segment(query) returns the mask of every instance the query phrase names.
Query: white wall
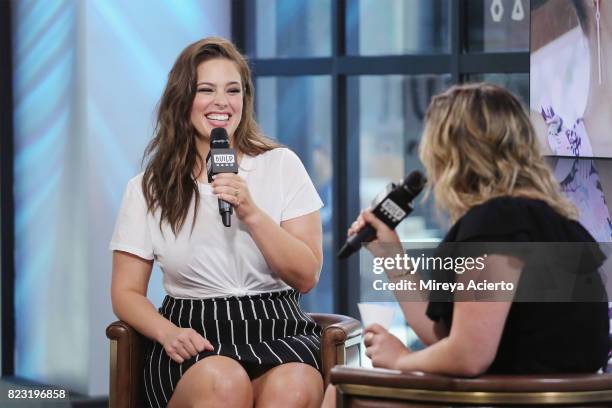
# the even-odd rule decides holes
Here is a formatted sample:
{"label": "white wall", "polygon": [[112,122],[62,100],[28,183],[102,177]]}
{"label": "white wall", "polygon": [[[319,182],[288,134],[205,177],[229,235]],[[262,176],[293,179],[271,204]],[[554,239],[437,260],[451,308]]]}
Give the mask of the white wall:
{"label": "white wall", "polygon": [[[59,385],[90,395],[108,394],[108,362],[109,346],[105,334],[106,325],[114,320],[110,302],[111,255],[107,247],[126,182],[139,172],[143,150],[152,135],[155,109],[174,59],[186,45],[208,35],[230,36],[230,2],[223,0],[183,0],[179,2],[143,0],[39,0],[14,2],[15,110],[16,281],[16,375],[42,382]],[[149,292],[155,304],[159,304],[163,296],[160,272],[155,270]]]}

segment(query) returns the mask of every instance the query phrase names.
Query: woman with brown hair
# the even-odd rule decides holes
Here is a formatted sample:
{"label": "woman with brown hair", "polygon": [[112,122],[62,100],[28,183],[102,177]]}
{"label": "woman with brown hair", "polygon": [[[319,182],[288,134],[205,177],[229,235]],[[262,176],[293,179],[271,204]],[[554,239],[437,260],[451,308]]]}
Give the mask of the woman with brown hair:
{"label": "woman with brown hair", "polygon": [[[503,250],[487,254],[481,275],[512,283],[518,292],[534,269],[528,258],[524,258],[509,245],[507,253],[505,243],[569,242],[593,242],[591,235],[576,221],[577,213],[572,204],[561,195],[559,186],[541,157],[534,131],[527,114],[517,99],[507,90],[491,84],[456,85],[434,97],[428,109],[420,150],[420,157],[427,172],[428,183],[438,206],[454,222],[438,250],[448,243],[458,249],[457,243],[504,243],[486,247]],[[485,373],[540,373],[595,372],[607,363],[609,325],[606,301],[576,302],[522,302],[511,295],[507,297],[501,296],[491,301],[451,301],[399,302],[406,320],[427,347],[414,353],[381,326],[373,325],[365,329],[366,352],[375,367],[458,376],[475,376]],[[366,210],[349,229],[349,236],[368,223],[376,229],[377,237],[367,248],[377,257],[391,257],[404,253],[398,235]],[[389,273],[390,282],[406,278],[411,271],[398,269]],[[599,266],[595,260],[580,258],[579,268],[591,268]],[[592,283],[596,293],[606,298],[599,275]],[[461,275],[450,274],[458,283],[471,273],[467,271]],[[326,403],[334,398],[329,394]]]}
{"label": "woman with brown hair", "polygon": [[[252,78],[247,62],[231,43],[221,38],[210,37],[191,44],[180,54],[171,71],[159,107],[155,134],[145,153],[147,160],[145,171],[128,182],[110,246],[113,252],[112,303],[116,315],[151,340],[145,356],[144,385],[148,404],[154,407],[239,406],[319,406],[322,396],[319,349],[320,328],[299,306],[299,294],[307,292],[317,283],[322,263],[322,235],[319,211],[322,203],[298,156],[261,135],[254,118]],[[205,160],[209,150],[211,130],[224,127],[238,156],[239,172],[217,175],[212,183],[208,183]],[[163,271],[167,295],[158,311],[145,297],[154,259]],[[218,198],[233,204],[237,218],[229,229],[222,224],[218,212]]]}

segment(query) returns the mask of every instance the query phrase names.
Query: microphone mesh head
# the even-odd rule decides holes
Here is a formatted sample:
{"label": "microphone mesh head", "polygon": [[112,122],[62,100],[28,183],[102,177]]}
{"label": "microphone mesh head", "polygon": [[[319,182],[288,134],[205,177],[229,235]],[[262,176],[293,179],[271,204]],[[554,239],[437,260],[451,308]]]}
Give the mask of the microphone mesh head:
{"label": "microphone mesh head", "polygon": [[210,148],[229,148],[229,138],[227,132],[225,128],[215,128],[211,130],[210,141]]}
{"label": "microphone mesh head", "polygon": [[403,184],[406,188],[413,192],[416,196],[423,189],[426,183],[426,179],[424,175],[419,171],[416,170],[412,172],[404,179]]}

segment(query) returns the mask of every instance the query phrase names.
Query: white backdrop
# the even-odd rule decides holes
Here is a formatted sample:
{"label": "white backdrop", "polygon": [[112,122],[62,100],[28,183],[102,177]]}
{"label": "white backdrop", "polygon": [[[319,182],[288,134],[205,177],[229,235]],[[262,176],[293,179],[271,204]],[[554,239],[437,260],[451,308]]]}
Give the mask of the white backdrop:
{"label": "white backdrop", "polygon": [[[187,44],[209,35],[230,36],[230,2],[223,0],[183,0],[176,2],[157,0],[37,0],[14,2],[15,177],[16,231],[16,375],[40,382],[58,385],[89,395],[108,394],[108,343],[104,329],[114,318],[110,302],[111,254],[107,248],[126,181],[139,172],[143,150],[152,135],[155,109],[174,59]],[[156,269],[151,281],[150,296],[156,305],[163,297],[160,272]]]}

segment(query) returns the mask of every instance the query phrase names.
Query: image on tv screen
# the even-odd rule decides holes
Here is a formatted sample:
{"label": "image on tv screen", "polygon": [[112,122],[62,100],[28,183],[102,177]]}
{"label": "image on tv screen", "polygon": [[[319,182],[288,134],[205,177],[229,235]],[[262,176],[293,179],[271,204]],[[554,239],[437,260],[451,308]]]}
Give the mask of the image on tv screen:
{"label": "image on tv screen", "polygon": [[610,108],[612,95],[609,91],[612,79],[607,73],[612,65],[612,42],[605,40],[604,30],[608,32],[612,19],[612,7],[606,2],[596,2],[584,0],[533,0],[531,4],[530,110],[533,123],[544,154],[549,155],[575,157],[612,157],[612,112]]}
{"label": "image on tv screen", "polygon": [[612,242],[612,220],[608,204],[612,202],[612,160],[557,157],[550,157],[546,160],[551,167],[555,177],[559,182],[563,193],[577,208],[579,212],[579,222],[587,229],[597,242]]}

